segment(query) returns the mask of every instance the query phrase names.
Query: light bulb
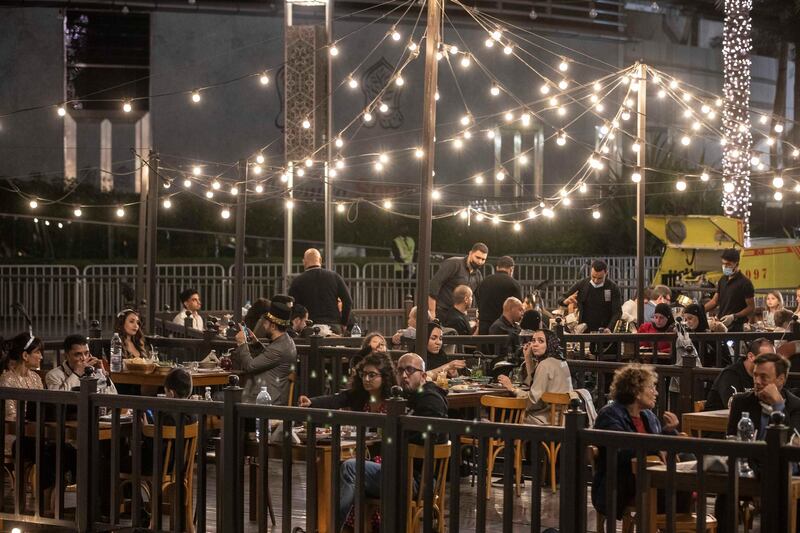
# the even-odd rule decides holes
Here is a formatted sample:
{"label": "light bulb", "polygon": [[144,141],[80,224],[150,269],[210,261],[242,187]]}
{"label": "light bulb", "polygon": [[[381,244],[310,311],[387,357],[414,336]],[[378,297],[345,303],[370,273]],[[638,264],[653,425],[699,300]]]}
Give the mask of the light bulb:
{"label": "light bulb", "polygon": [[759,117],[759,121],[762,125],[767,123],[768,122],[768,118],[766,115],[762,115]]}
{"label": "light bulb", "polygon": [[555,213],[554,212],[551,208],[547,207],[544,207],[542,211],[542,215],[548,218],[553,218]]}
{"label": "light bulb", "polygon": [[562,79],[559,83],[558,85],[559,89],[564,90],[566,90],[567,89],[569,84],[567,80],[566,79]]}
{"label": "light bulb", "polygon": [[172,203],[170,199],[165,199],[162,203],[162,204],[165,209],[169,209],[172,207]]}
{"label": "light bulb", "polygon": [[500,93],[500,88],[496,86],[492,86],[490,89],[490,94],[493,96],[498,96]]}
{"label": "light bulb", "polygon": [[734,192],[735,188],[735,186],[733,182],[729,181],[723,184],[723,189],[726,193],[730,194]]}
{"label": "light bulb", "polygon": [[783,193],[780,191],[775,191],[773,197],[775,201],[782,201],[783,197]]}
{"label": "light bulb", "polygon": [[338,171],[334,168],[332,168],[328,170],[328,175],[330,178],[334,178],[338,176]]}
{"label": "light bulb", "polygon": [[435,189],[431,192],[431,197],[433,200],[437,200],[441,199],[441,194],[439,190]]}
{"label": "light bulb", "polygon": [[381,103],[379,107],[379,111],[382,113],[386,113],[389,111],[389,107],[388,104],[384,103]]}
{"label": "light bulb", "polygon": [[336,208],[338,213],[344,213],[345,211],[345,206],[343,203],[339,203]]}
{"label": "light bulb", "polygon": [[507,122],[510,122],[514,120],[514,115],[511,111],[505,113],[504,117]]}
{"label": "light bulb", "polygon": [[253,171],[255,175],[259,175],[261,174],[263,169],[262,169],[261,165],[256,164],[256,165],[253,166]]}
{"label": "light bulb", "polygon": [[659,99],[663,99],[665,98],[667,94],[666,90],[662,89],[660,89],[657,94],[657,95]]}
{"label": "light bulb", "polygon": [[230,194],[234,196],[238,195],[239,192],[238,187],[234,186],[232,186],[229,192],[230,192]]}
{"label": "light bulb", "polygon": [[311,125],[310,121],[307,118],[302,121],[301,125],[303,129],[309,129]]}
{"label": "light bulb", "polygon": [[703,171],[700,176],[701,181],[705,182],[709,181],[710,177],[709,173],[705,171]]}
{"label": "light bulb", "polygon": [[623,85],[629,85],[631,80],[630,76],[626,75],[622,78],[622,80],[621,81]]}
{"label": "light bulb", "polygon": [[572,202],[572,200],[568,197],[564,197],[562,201],[562,204],[565,206],[570,206]]}
{"label": "light bulb", "polygon": [[640,151],[641,147],[640,143],[637,139],[632,145],[632,148],[633,152],[637,153]]}
{"label": "light bulb", "polygon": [[475,183],[480,185],[484,183],[484,179],[482,175],[480,174],[479,174],[474,177],[474,179]]}
{"label": "light bulb", "polygon": [[221,212],[221,217],[224,219],[229,219],[230,217],[230,211],[228,208],[224,208]]}
{"label": "light bulb", "polygon": [[528,112],[524,113],[520,116],[521,123],[522,121],[523,126],[529,126],[531,120],[531,116]]}
{"label": "light bulb", "polygon": [[596,220],[601,218],[601,216],[602,216],[600,211],[596,209],[593,209],[592,212],[592,218]]}
{"label": "light bulb", "polygon": [[579,187],[579,191],[582,195],[583,194],[587,193],[588,189],[588,187],[586,183],[582,181]]}
{"label": "light bulb", "polygon": [[550,98],[548,102],[551,107],[556,107],[558,104],[558,98],[554,96]]}
{"label": "light bulb", "polygon": [[339,51],[336,45],[335,44],[330,47],[329,52],[331,56],[338,56],[339,52]]}
{"label": "light bulb", "polygon": [[467,209],[464,209],[460,211],[459,215],[461,219],[467,219],[469,215],[469,213]]}
{"label": "light bulb", "polygon": [[476,221],[479,222],[483,221],[485,217],[484,216],[483,214],[479,213],[477,213],[475,217]]}
{"label": "light bulb", "polygon": [[685,191],[687,187],[687,184],[685,180],[681,179],[680,178],[677,182],[676,180],[675,186],[678,191]]}
{"label": "light bulb", "polygon": [[383,163],[382,163],[379,161],[374,163],[374,167],[377,172],[379,172],[383,171],[384,167]]}
{"label": "light bulb", "polygon": [[392,205],[392,201],[388,199],[387,199],[383,201],[383,205],[384,209],[391,209],[393,204]]}
{"label": "light bulb", "polygon": [[691,139],[689,136],[685,135],[681,137],[681,144],[685,146],[687,146],[691,143]]}
{"label": "light bulb", "polygon": [[565,116],[567,111],[566,107],[562,106],[559,106],[557,109],[557,114],[560,116]]}
{"label": "light bulb", "polygon": [[678,82],[675,80],[671,80],[669,85],[670,89],[674,89],[673,90],[678,88]]}
{"label": "light bulb", "polygon": [[527,155],[523,154],[519,156],[518,161],[521,164],[519,165],[526,166],[529,161],[529,159]]}
{"label": "light bulb", "polygon": [[295,206],[294,201],[290,199],[288,199],[285,203],[285,207],[290,210],[294,208]]}
{"label": "light bulb", "polygon": [[264,188],[262,184],[259,184],[255,186],[255,192],[260,194],[261,193],[264,191]]}
{"label": "light bulb", "polygon": [[593,85],[593,90],[594,92],[598,92],[601,91],[602,87],[602,86],[599,82],[595,82]]}
{"label": "light bulb", "polygon": [[183,184],[184,187],[186,188],[190,188],[192,184],[191,180],[187,178],[188,179],[184,179]]}
{"label": "light bulb", "polygon": [[196,90],[192,92],[191,97],[192,102],[197,103],[199,103],[201,99],[200,93]]}
{"label": "light bulb", "polygon": [[408,49],[413,52],[417,50],[418,46],[414,41],[410,41],[408,45]]}
{"label": "light bulb", "polygon": [[631,175],[631,180],[635,183],[639,183],[641,180],[641,173],[638,171],[634,171]]}
{"label": "light bulb", "polygon": [[502,36],[502,32],[499,30],[494,30],[491,34],[492,39],[496,40],[500,40]]}
{"label": "light bulb", "polygon": [[195,165],[192,169],[192,173],[196,176],[198,176],[200,175],[202,170],[200,166]]}
{"label": "light bulb", "polygon": [[598,102],[596,106],[597,113],[598,112],[603,112],[605,107],[604,108],[604,104],[602,102]]}
{"label": "light bulb", "polygon": [[364,122],[368,123],[372,121],[373,119],[373,115],[369,112],[365,112],[363,116],[363,118]]}
{"label": "light bulb", "polygon": [[508,55],[512,54],[513,50],[512,46],[510,45],[506,45],[503,50],[504,54]]}
{"label": "light bulb", "polygon": [[655,84],[659,84],[661,80],[659,75],[656,73],[655,72],[652,76],[652,82]]}
{"label": "light bulb", "polygon": [[312,167],[314,162],[311,158],[307,158],[304,162],[305,166],[310,168],[311,167]]}
{"label": "light bulb", "polygon": [[560,71],[565,72],[568,70],[569,66],[568,62],[564,59],[561,59],[563,60],[559,63],[559,67],[558,67]]}
{"label": "light bulb", "polygon": [[557,136],[556,141],[557,145],[560,146],[564,146],[566,143],[566,136],[563,132]]}
{"label": "light bulb", "polygon": [[771,137],[768,137],[766,140],[767,145],[769,146],[773,146],[775,143],[775,139]]}
{"label": "light bulb", "polygon": [[341,170],[342,169],[345,167],[345,163],[343,159],[338,159],[335,164],[336,168]]}
{"label": "light bulb", "polygon": [[398,74],[396,78],[395,77],[395,82],[396,86],[400,87],[404,85],[405,82],[403,77],[402,76]]}
{"label": "light bulb", "polygon": [[348,81],[348,86],[352,89],[356,89],[358,86],[358,81],[354,78],[350,77]]}
{"label": "light bulb", "polygon": [[396,29],[392,31],[391,36],[392,40],[397,41],[401,41],[399,40],[403,37],[402,36],[399,31],[397,31]]}
{"label": "light bulb", "polygon": [[597,94],[594,94],[590,95],[590,102],[594,104],[598,102],[599,100],[599,98]]}
{"label": "light bulb", "polygon": [[435,96],[435,101],[438,101],[440,98],[440,94],[438,90],[435,93],[434,98]]}
{"label": "light bulb", "polygon": [[701,107],[701,112],[704,114],[708,114],[711,110],[711,109],[707,104],[703,104]]}
{"label": "light bulb", "polygon": [[505,178],[505,173],[502,171],[498,171],[495,176],[496,180],[499,181],[503,181]]}
{"label": "light bulb", "polygon": [[484,45],[488,48],[492,48],[494,45],[494,41],[491,39],[486,39]]}
{"label": "light bulb", "polygon": [[775,176],[772,181],[772,185],[777,189],[781,189],[784,185],[784,179],[780,176]]}
{"label": "light bulb", "polygon": [[691,126],[692,130],[696,131],[700,130],[701,126],[701,124],[699,121],[695,121]]}
{"label": "light bulb", "polygon": [[299,168],[296,173],[298,177],[302,177],[305,176],[305,171],[303,168]]}
{"label": "light bulb", "polygon": [[37,200],[30,200],[29,205],[31,209],[35,209],[38,207],[38,203]]}
{"label": "light bulb", "polygon": [[219,181],[214,180],[212,183],[212,188],[215,190],[219,190],[221,187],[221,185]]}
{"label": "light bulb", "polygon": [[799,157],[800,157],[800,149],[795,148],[792,152],[792,157],[796,158]]}
{"label": "light bulb", "polygon": [[471,62],[471,60],[469,56],[465,55],[461,60],[460,63],[463,68],[466,68],[470,66]]}
{"label": "light bulb", "polygon": [[466,126],[470,124],[471,120],[470,116],[469,115],[465,115],[461,117],[460,122],[462,125]]}
{"label": "light bulb", "polygon": [[258,154],[256,157],[256,163],[260,165],[264,163],[265,159],[263,155],[262,154]]}
{"label": "light bulb", "polygon": [[435,56],[437,61],[439,61],[444,57],[441,51],[437,51]]}
{"label": "light bulb", "polygon": [[751,164],[752,166],[756,166],[760,164],[760,157],[756,154],[751,157]]}
{"label": "light bulb", "polygon": [[541,94],[545,95],[549,93],[550,91],[550,87],[549,85],[545,83],[546,84],[541,85],[540,90]]}
{"label": "light bulb", "polygon": [[458,138],[454,140],[454,148],[457,149],[461,149],[463,146],[463,140],[459,138]]}
{"label": "light bulb", "polygon": [[132,110],[132,105],[130,101],[126,100],[123,104],[123,111],[126,113],[130,113]]}
{"label": "light bulb", "polygon": [[212,199],[214,197],[214,193],[210,190],[206,191],[205,195],[208,199]]}
{"label": "light bulb", "polygon": [[794,189],[793,189],[795,193],[800,193],[800,182],[798,183],[796,183]]}
{"label": "light bulb", "polygon": [[682,98],[684,102],[686,102],[690,101],[692,97],[691,93],[685,92],[682,94]]}
{"label": "light bulb", "polygon": [[623,121],[625,121],[629,120],[631,116],[629,111],[626,109],[624,109],[621,114],[620,117],[621,117]]}
{"label": "light bulb", "polygon": [[66,110],[64,106],[60,106],[57,108],[57,112],[58,116],[63,117],[66,115]]}
{"label": "light bulb", "polygon": [[423,157],[424,155],[424,151],[420,148],[416,148],[414,153],[415,157],[419,159]]}
{"label": "light bulb", "polygon": [[287,173],[282,173],[280,177],[280,181],[287,184],[289,177]]}
{"label": "light bulb", "polygon": [[715,106],[720,107],[723,105],[723,101],[721,98],[717,98],[715,101]]}
{"label": "light bulb", "polygon": [[270,80],[269,77],[266,72],[261,74],[259,80],[262,85],[268,85]]}
{"label": "light bulb", "polygon": [[120,218],[124,217],[125,213],[124,209],[121,207],[116,209],[116,215],[119,219]]}
{"label": "light bulb", "polygon": [[73,213],[75,217],[81,217],[82,215],[82,210],[79,208],[75,208],[77,209],[74,209]]}
{"label": "light bulb", "polygon": [[495,131],[493,130],[488,130],[487,133],[487,138],[492,139],[494,139],[496,135]]}

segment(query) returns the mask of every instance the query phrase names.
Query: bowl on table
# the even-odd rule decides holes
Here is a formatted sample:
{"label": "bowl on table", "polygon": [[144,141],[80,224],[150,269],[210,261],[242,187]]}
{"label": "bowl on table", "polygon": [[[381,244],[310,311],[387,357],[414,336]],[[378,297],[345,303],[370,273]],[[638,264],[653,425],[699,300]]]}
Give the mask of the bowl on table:
{"label": "bowl on table", "polygon": [[219,367],[219,366],[218,362],[214,361],[207,361],[203,362],[199,362],[198,364],[198,368],[201,369],[208,369],[206,370],[215,369]]}
{"label": "bowl on table", "polygon": [[157,365],[155,363],[144,360],[124,360],[124,366],[127,371],[139,372],[148,373],[152,373],[155,369]]}

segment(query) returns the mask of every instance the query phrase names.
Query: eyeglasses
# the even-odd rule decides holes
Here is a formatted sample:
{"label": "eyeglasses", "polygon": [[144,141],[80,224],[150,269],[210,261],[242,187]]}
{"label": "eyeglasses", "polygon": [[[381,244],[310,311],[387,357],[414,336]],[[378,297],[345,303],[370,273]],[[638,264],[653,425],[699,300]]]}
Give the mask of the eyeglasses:
{"label": "eyeglasses", "polygon": [[398,367],[397,369],[397,373],[400,374],[405,374],[411,377],[414,373],[419,372],[423,372],[423,370],[412,366],[407,366],[405,367]]}
{"label": "eyeglasses", "polygon": [[382,376],[379,372],[363,372],[363,371],[358,373],[359,377],[363,378],[361,380],[372,381]]}

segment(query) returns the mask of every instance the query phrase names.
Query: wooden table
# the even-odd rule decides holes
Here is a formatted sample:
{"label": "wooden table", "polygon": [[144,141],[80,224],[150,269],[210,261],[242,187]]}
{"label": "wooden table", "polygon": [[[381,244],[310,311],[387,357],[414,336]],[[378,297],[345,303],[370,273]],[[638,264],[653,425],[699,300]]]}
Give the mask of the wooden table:
{"label": "wooden table", "polygon": [[725,434],[728,426],[729,410],[724,408],[723,410],[718,410],[703,412],[684,413],[682,416],[682,430],[690,436],[695,437],[702,437],[703,431],[715,433],[720,433]]}
{"label": "wooden table", "polygon": [[479,408],[481,405],[481,398],[488,395],[499,396],[512,396],[511,392],[504,388],[483,388],[474,392],[460,392],[448,391],[447,400],[449,410],[450,409]]}
{"label": "wooden table", "polygon": [[[653,466],[647,467],[647,486],[648,494],[647,515],[645,519],[645,531],[652,533],[657,533],[656,523],[657,519],[657,490],[666,488],[667,472],[667,466],[662,464]],[[674,486],[676,490],[691,492],[697,490],[697,474],[696,469],[688,470],[692,465],[696,466],[696,460],[677,463],[674,478]],[[704,482],[706,494],[710,493],[723,494],[727,493],[728,473],[704,472]],[[760,480],[756,478],[738,478],[738,485],[739,497],[760,497],[762,493]],[[790,491],[790,526],[789,531],[794,531],[797,518],[797,503],[800,498],[800,477],[792,477]]]}
{"label": "wooden table", "polygon": [[[124,384],[161,387],[164,383],[167,373],[155,372],[149,373],[137,371],[130,371],[126,370],[121,372],[111,372],[111,380],[116,384]],[[221,370],[213,372],[195,372],[191,373],[193,387],[199,387],[219,385],[227,385],[229,376],[233,373]]]}

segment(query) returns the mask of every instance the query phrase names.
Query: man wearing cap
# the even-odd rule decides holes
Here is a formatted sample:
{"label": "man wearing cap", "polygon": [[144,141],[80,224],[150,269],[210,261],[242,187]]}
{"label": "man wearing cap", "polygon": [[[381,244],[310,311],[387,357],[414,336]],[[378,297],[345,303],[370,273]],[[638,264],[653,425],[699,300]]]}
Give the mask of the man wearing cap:
{"label": "man wearing cap", "polygon": [[495,273],[489,276],[480,284],[475,292],[475,298],[478,303],[479,334],[484,335],[489,334],[489,330],[493,323],[500,318],[503,313],[503,305],[508,298],[513,297],[522,300],[522,289],[520,283],[513,278],[515,264],[513,258],[509,256],[503,256],[498,259],[495,268]]}
{"label": "man wearing cap", "polygon": [[235,368],[248,374],[242,397],[244,403],[255,403],[262,386],[266,386],[274,405],[288,405],[290,384],[288,380],[289,374],[295,370],[297,355],[295,344],[287,332],[291,325],[293,299],[285,295],[275,295],[271,300],[269,310],[263,315],[266,335],[271,342],[264,346],[255,337],[247,336],[242,330],[238,331],[235,338],[237,346],[232,355]]}
{"label": "man wearing cap", "polygon": [[205,327],[204,321],[199,312],[202,306],[200,297],[198,291],[192,288],[182,290],[179,296],[184,309],[177,314],[172,322],[184,327],[186,318],[192,318],[192,329],[204,331]]}
{"label": "man wearing cap", "polygon": [[723,276],[719,280],[717,289],[712,298],[706,303],[704,309],[708,312],[718,308],[717,317],[727,327],[728,331],[741,332],[748,318],[753,312],[755,308],[754,299],[754,288],[752,282],[739,270],[740,252],[734,248],[724,250],[721,256]]}
{"label": "man wearing cap", "polygon": [[[319,325],[328,325],[334,333],[340,334],[347,327],[352,307],[352,299],[348,289],[341,275],[333,271],[322,268],[322,258],[318,249],[310,248],[304,253],[303,260],[304,272],[292,280],[289,290],[289,294],[299,304],[305,306],[308,310],[310,320]],[[341,312],[338,306],[337,299],[341,299],[342,305]]]}

